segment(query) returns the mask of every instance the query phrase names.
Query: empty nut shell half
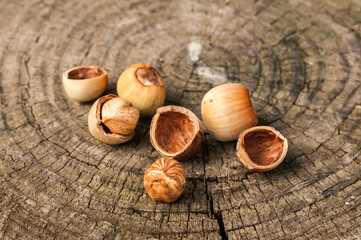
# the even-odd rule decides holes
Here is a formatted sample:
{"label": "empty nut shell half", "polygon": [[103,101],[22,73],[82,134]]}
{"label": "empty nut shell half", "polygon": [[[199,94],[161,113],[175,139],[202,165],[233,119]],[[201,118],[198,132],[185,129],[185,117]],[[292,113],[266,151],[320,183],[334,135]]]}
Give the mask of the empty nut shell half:
{"label": "empty nut shell half", "polygon": [[113,94],[109,94],[98,99],[92,106],[88,116],[88,124],[90,133],[96,138],[101,141],[108,144],[120,144],[128,141],[133,138],[135,134],[134,130],[137,124],[139,117],[139,111],[129,102]]}
{"label": "empty nut shell half", "polygon": [[162,155],[170,158],[179,159],[183,159],[191,157],[199,151],[201,147],[203,136],[203,129],[199,118],[191,111],[185,108],[171,105],[159,108],[153,118],[150,129],[150,140],[155,149]]}
{"label": "empty nut shell half", "polygon": [[271,127],[263,126],[256,127],[250,128],[242,132],[239,136],[237,144],[237,150],[236,155],[239,161],[243,163],[245,167],[251,170],[258,172],[262,172],[271,170],[278,166],[282,162],[285,157],[287,153],[288,147],[288,142],[286,138],[278,131]]}
{"label": "empty nut shell half", "polygon": [[177,161],[169,158],[163,157],[154,162],[147,170],[144,176],[144,186],[146,191],[151,198],[156,201],[163,202],[173,202],[180,198],[185,188],[186,184],[186,178],[184,169],[181,164]]}
{"label": "empty nut shell half", "polygon": [[87,102],[95,99],[102,95],[106,89],[108,85],[108,79],[107,74],[105,70],[96,66],[81,66],[70,69],[63,74],[63,80],[62,80],[65,91],[70,98],[75,101],[80,102]]}

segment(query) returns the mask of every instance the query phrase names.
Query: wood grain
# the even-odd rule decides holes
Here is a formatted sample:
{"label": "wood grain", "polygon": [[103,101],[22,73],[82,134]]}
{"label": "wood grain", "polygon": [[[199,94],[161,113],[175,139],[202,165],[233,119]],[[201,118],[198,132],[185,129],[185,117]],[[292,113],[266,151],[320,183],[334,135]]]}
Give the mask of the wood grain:
{"label": "wood grain", "polygon": [[[74,1],[40,0],[18,1],[2,0],[0,6],[0,239],[280,239],[361,239],[361,182],[360,177],[361,143],[361,2],[357,0],[333,1],[290,0],[200,1],[185,0],[179,1]],[[269,125],[280,131],[289,141],[289,152],[283,163],[273,171],[265,173],[250,173],[235,159],[235,142],[221,143],[207,135],[201,151],[191,159],[182,163],[187,175],[187,186],[182,198],[173,204],[156,203],[147,196],[142,181],[145,170],[160,156],[152,147],[149,140],[150,119],[140,119],[134,140],[119,146],[104,145],[92,138],[88,130],[87,115],[92,103],[82,104],[71,101],[62,89],[61,76],[64,71],[78,65],[97,65],[109,71],[110,84],[106,93],[116,93],[116,81],[121,72],[135,63],[146,63],[160,70],[167,88],[166,103],[187,107],[200,117],[200,102],[205,93],[214,86],[226,82],[240,82],[250,89],[253,103],[261,125]]]}

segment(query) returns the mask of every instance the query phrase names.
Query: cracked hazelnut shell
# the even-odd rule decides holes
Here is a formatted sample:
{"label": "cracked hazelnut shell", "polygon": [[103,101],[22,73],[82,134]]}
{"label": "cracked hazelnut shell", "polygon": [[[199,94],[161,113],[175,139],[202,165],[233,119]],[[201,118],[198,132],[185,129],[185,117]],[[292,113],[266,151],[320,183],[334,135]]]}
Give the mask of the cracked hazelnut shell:
{"label": "cracked hazelnut shell", "polygon": [[158,108],[158,109],[152,120],[150,130],[150,139],[153,146],[160,154],[166,157],[177,159],[185,159],[190,157],[197,153],[201,148],[203,136],[203,130],[202,125],[198,117],[191,111],[182,107],[171,105]]}
{"label": "cracked hazelnut shell", "polygon": [[139,111],[142,117],[151,116],[156,112],[157,108],[161,107],[164,103],[166,95],[166,89],[162,78],[159,72],[154,68],[148,65],[142,64],[136,64],[126,69],[120,76],[117,83],[117,92],[120,97],[127,100],[133,104]]}
{"label": "cracked hazelnut shell", "polygon": [[139,111],[129,102],[113,94],[109,94],[98,99],[92,106],[88,116],[88,124],[90,133],[96,138],[101,141],[108,144],[120,144],[128,141],[134,137],[135,133],[134,131],[138,121],[139,117]]}
{"label": "cracked hazelnut shell", "polygon": [[252,105],[248,89],[243,85],[235,83],[227,83],[215,87],[206,93],[202,100],[201,109],[202,118],[207,129],[214,138],[219,141],[229,141],[237,139],[240,133],[246,129],[257,125],[258,119]]}
{"label": "cracked hazelnut shell", "polygon": [[278,166],[282,162],[286,155],[288,150],[288,142],[286,138],[278,131],[271,127],[263,126],[259,126],[257,127],[249,128],[241,133],[238,138],[236,154],[238,160],[242,162],[245,167],[251,170],[258,172],[262,172],[271,170]]}
{"label": "cracked hazelnut shell", "polygon": [[163,157],[154,162],[146,171],[144,177],[144,186],[146,191],[151,198],[156,201],[163,202],[173,202],[180,198],[185,188],[186,184],[186,178],[184,169],[180,163],[176,160],[165,157]]}
{"label": "cracked hazelnut shell", "polygon": [[108,79],[107,74],[105,70],[96,66],[80,66],[67,70],[63,75],[62,81],[65,91],[70,98],[75,101],[80,102],[87,102],[95,99],[102,95],[106,89],[108,85]]}

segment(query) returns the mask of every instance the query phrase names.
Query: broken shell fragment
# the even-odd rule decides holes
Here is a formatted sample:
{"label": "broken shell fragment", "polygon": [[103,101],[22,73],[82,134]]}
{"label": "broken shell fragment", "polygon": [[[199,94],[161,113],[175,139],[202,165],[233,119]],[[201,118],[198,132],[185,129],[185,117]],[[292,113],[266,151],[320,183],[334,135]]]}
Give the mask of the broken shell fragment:
{"label": "broken shell fragment", "polygon": [[134,130],[137,124],[139,117],[139,111],[129,102],[113,94],[109,94],[98,99],[92,106],[88,116],[88,124],[90,133],[96,138],[101,141],[108,144],[120,144],[128,141],[133,138],[135,134]]}
{"label": "broken shell fragment", "polygon": [[236,154],[238,160],[242,162],[245,167],[251,170],[258,172],[262,172],[271,170],[278,166],[282,162],[286,155],[288,150],[288,142],[286,138],[278,131],[271,127],[263,126],[259,126],[257,127],[249,128],[241,133],[238,138]]}
{"label": "broken shell fragment", "polygon": [[70,69],[63,74],[63,78],[62,80],[65,91],[70,98],[75,101],[80,102],[87,102],[95,99],[102,95],[106,89],[108,85],[108,79],[107,74],[105,70],[96,66],[81,66]]}
{"label": "broken shell fragment", "polygon": [[162,155],[170,158],[179,159],[183,159],[191,157],[199,151],[201,147],[203,136],[203,129],[199,118],[191,111],[185,108],[171,105],[159,108],[153,118],[150,129],[150,140],[155,149]]}

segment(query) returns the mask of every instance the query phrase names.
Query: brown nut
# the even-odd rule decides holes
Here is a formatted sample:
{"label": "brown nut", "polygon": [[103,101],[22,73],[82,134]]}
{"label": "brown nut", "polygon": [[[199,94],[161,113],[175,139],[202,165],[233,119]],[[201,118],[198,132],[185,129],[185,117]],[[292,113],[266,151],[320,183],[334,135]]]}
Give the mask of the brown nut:
{"label": "brown nut", "polygon": [[139,111],[129,102],[113,94],[109,94],[98,99],[92,106],[88,116],[88,124],[90,133],[96,138],[101,141],[108,144],[120,144],[128,141],[133,138],[135,134],[134,130],[137,124],[139,117]]}
{"label": "brown nut", "polygon": [[181,164],[177,161],[166,157],[163,157],[154,162],[148,169],[144,176],[144,186],[146,191],[151,198],[156,201],[163,202],[173,202],[180,198],[185,188],[186,184],[186,178],[184,169]]}
{"label": "brown nut", "polygon": [[75,101],[80,102],[87,102],[95,99],[102,95],[106,89],[108,84],[108,79],[107,74],[105,70],[96,66],[81,66],[70,69],[63,74],[63,78],[62,80],[65,91],[70,98]]}
{"label": "brown nut", "polygon": [[237,139],[240,133],[246,129],[257,125],[258,119],[253,108],[249,94],[249,90],[243,85],[235,83],[226,83],[213,88],[207,92],[202,101],[201,110],[203,120],[207,129],[216,140],[223,141],[229,141]]}
{"label": "brown nut", "polygon": [[145,116],[151,116],[155,113],[157,108],[163,105],[165,100],[166,94],[166,89],[162,78],[159,72],[154,68],[148,65],[142,64],[136,64],[126,69],[120,76],[117,83],[117,92],[120,97],[127,100],[133,104],[139,111],[142,117]]}
{"label": "brown nut", "polygon": [[251,170],[258,172],[262,172],[271,170],[276,167],[282,162],[285,157],[287,153],[288,147],[288,142],[286,138],[278,131],[271,127],[263,126],[256,127],[250,128],[241,133],[238,139],[236,155],[239,161],[243,163],[245,167]]}
{"label": "brown nut", "polygon": [[153,146],[161,155],[171,158],[178,159],[183,159],[191,157],[199,151],[201,147],[203,136],[203,129],[199,118],[191,111],[185,108],[171,105],[159,108],[158,109],[152,120],[150,130],[150,139]]}

